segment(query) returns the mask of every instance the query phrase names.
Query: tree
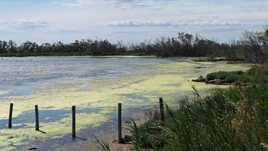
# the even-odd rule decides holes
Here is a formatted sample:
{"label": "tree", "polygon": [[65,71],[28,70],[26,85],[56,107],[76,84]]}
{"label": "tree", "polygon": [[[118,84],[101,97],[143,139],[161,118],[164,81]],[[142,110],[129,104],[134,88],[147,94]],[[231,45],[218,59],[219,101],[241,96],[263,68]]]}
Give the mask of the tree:
{"label": "tree", "polygon": [[267,45],[266,34],[267,31],[261,33],[245,32],[244,35],[244,39],[242,40],[242,44],[244,48],[246,51],[246,55],[245,55],[247,60],[254,63],[264,63],[268,58],[268,53],[266,47],[265,49],[265,45]]}

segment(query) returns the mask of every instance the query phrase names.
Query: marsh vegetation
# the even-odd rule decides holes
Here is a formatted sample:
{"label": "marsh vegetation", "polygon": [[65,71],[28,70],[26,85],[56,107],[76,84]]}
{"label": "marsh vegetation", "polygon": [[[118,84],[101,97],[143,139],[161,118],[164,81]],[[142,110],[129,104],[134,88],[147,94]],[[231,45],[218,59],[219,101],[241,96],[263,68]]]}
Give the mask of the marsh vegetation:
{"label": "marsh vegetation", "polygon": [[166,105],[166,117],[164,122],[160,121],[159,113],[155,113],[149,120],[142,124],[138,124],[133,120],[128,123],[128,128],[132,138],[131,142],[134,146],[135,150],[153,150],[174,151],[183,150],[187,151],[206,150],[220,151],[229,150],[238,150],[249,151],[253,150],[264,151],[268,149],[268,78],[268,61],[260,67],[254,67],[246,72],[220,72],[208,74],[208,78],[232,79],[231,82],[248,82],[249,86],[240,86],[239,84],[226,89],[218,89],[213,93],[205,97],[201,97],[198,92],[194,89],[194,93],[195,97],[187,99],[181,102],[179,108],[175,109]]}

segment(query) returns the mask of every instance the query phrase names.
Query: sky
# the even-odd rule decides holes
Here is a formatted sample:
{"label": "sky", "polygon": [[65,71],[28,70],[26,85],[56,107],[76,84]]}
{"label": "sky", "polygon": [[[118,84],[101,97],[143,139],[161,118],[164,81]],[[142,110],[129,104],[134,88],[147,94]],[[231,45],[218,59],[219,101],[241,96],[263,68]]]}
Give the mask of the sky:
{"label": "sky", "polygon": [[38,43],[62,41],[68,43],[75,40],[88,39],[109,40],[115,43],[118,41],[125,43],[137,43],[145,41],[153,41],[162,37],[176,37],[179,32],[185,32],[193,34],[197,34],[210,39],[220,41],[228,41],[240,39],[244,31],[262,31],[268,24],[268,0],[0,0],[0,40],[13,40],[20,43],[30,40]]}

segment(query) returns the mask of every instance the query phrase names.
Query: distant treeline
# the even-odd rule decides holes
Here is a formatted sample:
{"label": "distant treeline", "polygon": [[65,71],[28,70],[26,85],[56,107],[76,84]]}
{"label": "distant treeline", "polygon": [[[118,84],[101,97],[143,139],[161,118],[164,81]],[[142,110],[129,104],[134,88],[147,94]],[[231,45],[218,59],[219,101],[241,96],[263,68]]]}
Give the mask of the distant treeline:
{"label": "distant treeline", "polygon": [[132,46],[132,50],[136,52],[142,52],[147,55],[152,54],[161,57],[173,57],[177,56],[190,57],[212,57],[210,58],[219,57],[224,57],[231,60],[242,60],[247,62],[262,63],[268,59],[268,28],[263,32],[254,33],[252,32],[245,32],[241,40],[233,41],[230,43],[221,43],[200,37],[199,35],[194,36],[190,34],[184,33],[179,33],[178,37],[172,38],[163,38],[150,44],[142,43],[136,46]]}
{"label": "distant treeline", "polygon": [[261,63],[268,58],[268,28],[263,32],[254,33],[252,32],[245,32],[242,39],[228,43],[221,43],[201,37],[201,36],[184,33],[178,33],[178,36],[173,38],[162,38],[153,42],[148,43],[144,42],[129,46],[125,46],[121,43],[113,44],[107,40],[77,40],[72,43],[65,44],[61,42],[37,44],[37,43],[28,41],[18,45],[13,41],[0,41],[0,56],[75,56],[73,55],[79,56],[90,55],[94,56],[117,55],[154,55],[160,57],[212,57],[224,57],[231,60],[243,60],[249,62]]}

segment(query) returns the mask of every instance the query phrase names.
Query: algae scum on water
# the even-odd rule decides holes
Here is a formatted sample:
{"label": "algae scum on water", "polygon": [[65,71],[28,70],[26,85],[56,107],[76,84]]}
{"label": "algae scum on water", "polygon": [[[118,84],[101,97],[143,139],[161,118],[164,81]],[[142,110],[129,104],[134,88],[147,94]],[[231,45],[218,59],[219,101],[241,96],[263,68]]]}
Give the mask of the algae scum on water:
{"label": "algae scum on water", "polygon": [[[223,71],[245,70],[249,68],[242,65],[227,64],[223,62],[212,63],[208,62],[193,62],[189,60],[178,59],[176,60],[149,58],[90,58],[52,57],[30,58],[11,58],[1,59],[0,66],[7,71],[0,71],[0,78],[1,82],[0,93],[0,104],[2,108],[0,111],[0,150],[11,150],[15,149],[19,146],[25,145],[33,141],[57,138],[61,138],[71,133],[71,106],[75,105],[77,108],[77,129],[78,131],[92,127],[97,127],[106,122],[110,121],[118,102],[122,102],[125,108],[143,108],[155,105],[158,101],[158,97],[164,97],[165,102],[172,104],[185,97],[191,95],[193,86],[201,92],[207,92],[207,90],[221,86],[208,85],[201,83],[193,83],[191,80],[201,75],[205,75],[208,73],[222,70]],[[34,105],[38,105],[40,112],[40,129],[46,133],[42,133],[34,131]],[[13,121],[13,129],[7,129],[7,121],[9,110],[9,104],[14,102]]]}

